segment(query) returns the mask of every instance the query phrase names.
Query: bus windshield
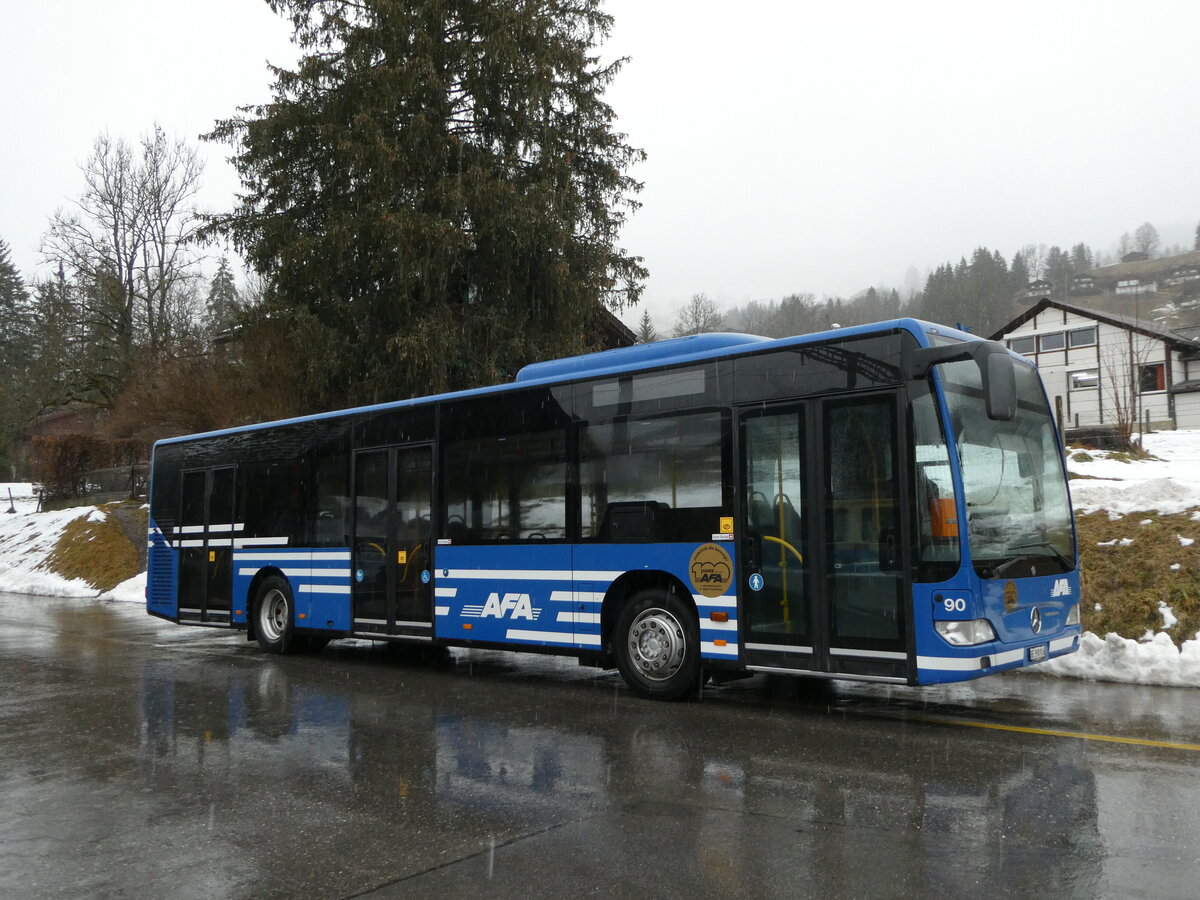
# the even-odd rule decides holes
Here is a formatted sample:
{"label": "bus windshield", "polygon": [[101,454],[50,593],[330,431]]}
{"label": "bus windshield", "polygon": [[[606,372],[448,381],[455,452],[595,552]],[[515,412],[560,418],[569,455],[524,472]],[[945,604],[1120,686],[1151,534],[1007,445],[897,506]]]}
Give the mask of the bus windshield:
{"label": "bus windshield", "polygon": [[963,361],[939,366],[950,415],[950,422],[959,458],[967,509],[969,545],[975,569],[982,578],[1014,578],[1065,573],[1075,569],[1075,543],[1066,479],[1053,421],[1036,371],[1026,364],[1016,364],[1017,412],[1012,421],[994,421],[986,416],[978,367],[973,362]]}

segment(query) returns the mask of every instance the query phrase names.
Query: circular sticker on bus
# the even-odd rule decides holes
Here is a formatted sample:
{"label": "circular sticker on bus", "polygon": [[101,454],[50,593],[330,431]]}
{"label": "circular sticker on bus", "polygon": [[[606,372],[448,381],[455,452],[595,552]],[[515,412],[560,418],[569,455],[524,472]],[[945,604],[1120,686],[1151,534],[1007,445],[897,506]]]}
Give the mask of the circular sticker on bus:
{"label": "circular sticker on bus", "polygon": [[750,576],[748,583],[751,590],[757,592],[762,590],[765,584],[763,576],[759,573],[755,573]]}
{"label": "circular sticker on bus", "polygon": [[1005,609],[1006,613],[1014,612],[1018,606],[1018,589],[1014,582],[1010,580],[1005,585],[1003,593]]}
{"label": "circular sticker on bus", "polygon": [[694,590],[705,597],[716,597],[724,594],[730,585],[733,572],[733,565],[729,553],[718,544],[709,543],[700,546],[692,554],[689,565],[689,577]]}

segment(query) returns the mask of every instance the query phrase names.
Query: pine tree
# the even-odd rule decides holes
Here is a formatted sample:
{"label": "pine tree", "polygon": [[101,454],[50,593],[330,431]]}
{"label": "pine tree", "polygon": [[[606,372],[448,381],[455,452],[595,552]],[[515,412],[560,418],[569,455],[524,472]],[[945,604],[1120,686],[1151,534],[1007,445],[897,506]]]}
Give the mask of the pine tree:
{"label": "pine tree", "polygon": [[1025,257],[1022,253],[1018,252],[1014,256],[1009,268],[1008,291],[1010,296],[1014,296],[1028,289],[1030,274]]}
{"label": "pine tree", "polygon": [[32,361],[33,316],[29,301],[29,295],[21,275],[11,260],[9,245],[0,238],[0,477],[0,481],[14,478],[12,447],[16,433],[31,412],[27,387],[29,367]]}
{"label": "pine tree", "polygon": [[638,343],[650,343],[657,341],[657,334],[649,315],[648,310],[644,310],[639,325],[637,336]]}
{"label": "pine tree", "polygon": [[228,235],[258,273],[270,278],[262,314],[287,323],[302,346],[306,388],[314,408],[492,383],[532,360],[593,349],[596,305],[619,309],[638,299],[646,273],[640,261],[616,246],[616,237],[640,187],[625,171],[645,156],[613,129],[615,114],[602,97],[624,60],[601,65],[594,49],[610,32],[612,21],[597,0],[480,3],[475,0],[270,0],[272,8],[290,18],[302,57],[294,70],[274,69],[273,101],[218,124],[208,139],[230,143],[243,187],[236,210],[210,222],[209,233]]}
{"label": "pine tree", "polygon": [[206,311],[210,333],[216,334],[228,329],[232,324],[239,302],[239,295],[227,257],[223,256],[220,260],[218,269],[211,282],[206,304]]}
{"label": "pine tree", "polygon": [[1074,273],[1078,273],[1086,271],[1095,267],[1094,258],[1092,251],[1086,244],[1081,242],[1077,244],[1072,248],[1071,255],[1072,268]]}

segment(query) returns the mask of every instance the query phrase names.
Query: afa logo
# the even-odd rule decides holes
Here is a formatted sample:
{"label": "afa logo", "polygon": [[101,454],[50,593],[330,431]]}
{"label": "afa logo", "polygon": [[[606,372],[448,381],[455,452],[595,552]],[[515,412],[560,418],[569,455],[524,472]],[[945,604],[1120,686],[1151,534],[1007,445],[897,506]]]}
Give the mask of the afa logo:
{"label": "afa logo", "polygon": [[1064,578],[1055,581],[1052,588],[1051,595],[1052,598],[1072,596],[1072,592],[1069,580]]}
{"label": "afa logo", "polygon": [[530,594],[524,593],[505,593],[502,598],[497,592],[492,592],[483,606],[463,606],[462,615],[481,618],[485,617],[519,619],[536,621],[542,611],[532,607]]}
{"label": "afa logo", "polygon": [[725,593],[731,584],[733,573],[733,564],[729,554],[722,546],[712,543],[702,545],[692,554],[689,565],[689,577],[694,590],[705,597],[716,597]]}

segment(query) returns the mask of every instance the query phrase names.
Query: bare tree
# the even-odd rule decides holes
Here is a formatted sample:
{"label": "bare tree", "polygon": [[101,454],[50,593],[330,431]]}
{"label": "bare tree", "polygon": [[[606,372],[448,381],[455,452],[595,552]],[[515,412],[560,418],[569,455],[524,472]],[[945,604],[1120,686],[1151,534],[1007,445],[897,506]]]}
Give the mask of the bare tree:
{"label": "bare tree", "polygon": [[1136,228],[1134,235],[1134,246],[1137,251],[1144,253],[1148,256],[1153,256],[1160,245],[1160,239],[1157,230],[1149,221]]}
{"label": "bare tree", "polygon": [[680,312],[673,330],[676,337],[717,331],[724,327],[722,317],[718,309],[716,302],[703,293],[692,295],[691,300]]}
{"label": "bare tree", "polygon": [[1150,347],[1145,341],[1131,340],[1127,343],[1119,343],[1101,351],[1101,364],[1103,368],[1102,389],[1106,389],[1113,415],[1113,421],[1125,445],[1132,446],[1132,439],[1140,424],[1142,413],[1142,398],[1138,378],[1149,354]]}
{"label": "bare tree", "polygon": [[1048,249],[1045,244],[1027,244],[1018,252],[1024,261],[1030,280],[1038,280],[1045,276]]}
{"label": "bare tree", "polygon": [[130,372],[136,351],[146,350],[156,357],[167,351],[194,314],[197,256],[188,245],[198,225],[191,204],[198,190],[202,166],[195,152],[180,140],[170,141],[159,126],[142,139],[138,154],[123,140],[100,135],[82,168],[86,188],[70,209],[55,212],[42,245],[42,255],[71,282],[79,299],[78,316],[98,351],[101,363],[89,376],[90,386],[103,402],[111,401]]}

